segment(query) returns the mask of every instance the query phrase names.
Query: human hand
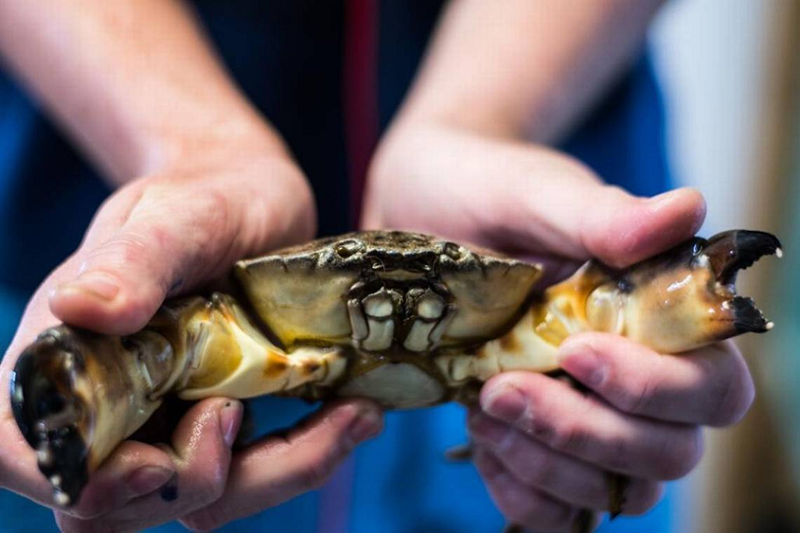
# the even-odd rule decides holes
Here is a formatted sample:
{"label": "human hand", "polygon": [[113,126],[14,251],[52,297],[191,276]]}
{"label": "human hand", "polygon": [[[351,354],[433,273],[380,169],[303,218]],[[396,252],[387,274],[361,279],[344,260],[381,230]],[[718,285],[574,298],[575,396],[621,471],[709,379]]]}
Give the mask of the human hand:
{"label": "human hand", "polygon": [[[19,353],[39,332],[61,321],[109,334],[128,334],[144,326],[165,298],[197,287],[224,274],[235,260],[312,237],[315,228],[312,194],[300,171],[274,143],[255,142],[208,145],[182,156],[181,163],[136,180],[112,195],[98,212],[79,249],[49,276],[30,301],[17,333],[0,367],[2,382],[7,384]],[[380,413],[367,402],[346,402],[327,408],[284,438],[268,438],[232,455],[230,447],[238,431],[242,412],[240,402],[209,398],[193,407],[181,421],[168,444],[156,446],[130,441],[123,444],[94,475],[76,506],[56,513],[59,526],[66,531],[105,530],[137,530],[179,518],[193,528],[207,529],[269,507],[319,485],[354,445],[380,430]],[[6,394],[0,394],[0,485],[49,505],[53,494],[37,469],[35,455],[17,430]]]}
{"label": "human hand", "polygon": [[641,514],[653,507],[663,493],[663,481],[683,477],[696,466],[702,455],[702,426],[729,426],[742,418],[753,400],[754,388],[746,365],[736,346],[730,340],[674,357],[664,356],[623,338],[607,334],[589,333],[570,337],[559,349],[560,365],[588,389],[581,393],[566,383],[539,374],[516,372],[501,375],[487,383],[481,393],[480,407],[471,411],[468,424],[475,447],[474,460],[500,509],[508,519],[536,530],[569,530],[580,509],[609,510],[609,473],[628,475],[630,481],[624,493],[624,514]]}
{"label": "human hand", "polygon": [[[587,334],[568,339],[560,348],[560,365],[588,388],[587,394],[576,391],[564,383],[536,373],[514,372],[495,377],[484,385],[479,408],[470,411],[469,425],[476,464],[499,508],[508,519],[534,530],[568,530],[580,508],[609,509],[607,473],[620,473],[631,477],[624,513],[641,513],[653,506],[662,494],[661,481],[683,476],[697,464],[702,452],[702,425],[728,426],[742,417],[753,400],[753,383],[740,353],[729,341],[676,357],[665,357],[625,339],[611,335]],[[439,126],[401,124],[389,135],[373,164],[363,219],[366,227],[394,227],[424,231],[485,246],[544,263],[552,281],[567,274],[580,262],[594,256],[615,267],[623,267],[666,249],[694,235],[705,214],[703,198],[693,190],[678,190],[652,199],[636,198],[616,188],[604,185],[589,170],[568,157],[543,148]]]}
{"label": "human hand", "polygon": [[429,124],[401,124],[393,128],[380,146],[372,163],[364,202],[362,224],[365,228],[391,228],[424,231],[459,241],[472,243],[544,263],[551,279],[554,270],[564,276],[589,257],[595,257],[612,266],[625,266],[660,252],[694,235],[705,217],[705,203],[697,191],[685,188],[650,199],[634,197],[617,187],[605,185],[592,171],[573,158],[548,148],[502,138],[494,138],[451,127]]}

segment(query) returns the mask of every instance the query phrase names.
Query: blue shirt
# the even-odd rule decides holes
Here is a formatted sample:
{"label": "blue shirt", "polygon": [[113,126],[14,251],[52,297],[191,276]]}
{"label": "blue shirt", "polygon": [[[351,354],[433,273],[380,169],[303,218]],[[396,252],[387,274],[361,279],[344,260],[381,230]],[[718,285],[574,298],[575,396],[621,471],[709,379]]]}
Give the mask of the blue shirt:
{"label": "blue shirt", "polygon": [[[247,96],[281,132],[313,186],[318,202],[321,233],[336,234],[350,229],[348,164],[344,142],[345,118],[342,109],[342,56],[344,33],[344,3],[307,0],[272,2],[197,0],[196,7],[229,70]],[[473,466],[445,463],[443,451],[466,440],[463,409],[453,404],[437,408],[388,414],[385,433],[360,448],[326,487],[226,527],[225,531],[258,530],[305,532],[500,532],[503,522]],[[16,85],[0,71],[0,251],[0,354],[6,349],[29,295],[50,271],[75,249],[95,210],[111,191]],[[641,196],[663,192],[669,184],[665,153],[663,104],[650,63],[644,56],[561,148],[585,162],[607,180]],[[387,127],[409,86],[441,6],[441,2],[398,2],[380,1],[378,86],[381,128]],[[56,531],[51,512],[6,491],[0,494],[0,532]],[[290,425],[313,408],[291,399],[263,398],[252,402],[260,430]],[[642,519],[619,518],[607,531],[668,531],[670,522],[669,498]],[[156,529],[161,532],[183,530],[173,523]]]}

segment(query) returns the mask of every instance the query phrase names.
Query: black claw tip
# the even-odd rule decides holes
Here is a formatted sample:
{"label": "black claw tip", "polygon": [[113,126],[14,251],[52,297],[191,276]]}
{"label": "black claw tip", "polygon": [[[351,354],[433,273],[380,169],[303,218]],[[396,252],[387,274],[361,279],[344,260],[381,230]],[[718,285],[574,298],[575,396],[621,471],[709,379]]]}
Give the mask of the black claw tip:
{"label": "black claw tip", "polygon": [[88,457],[87,446],[79,428],[85,417],[85,410],[79,400],[71,393],[75,372],[82,371],[82,360],[73,350],[60,329],[54,329],[41,336],[19,357],[13,372],[10,391],[12,412],[22,434],[36,452],[39,469],[54,487],[54,503],[61,507],[68,507],[76,503],[88,479]]}
{"label": "black claw tip", "polygon": [[704,255],[708,257],[717,276],[718,281],[724,284],[734,283],[738,271],[748,268],[764,255],[781,255],[781,244],[778,238],[769,233],[759,231],[741,230],[734,230],[718,234],[709,239],[703,249]]}
{"label": "black claw tip", "polygon": [[739,333],[752,332],[759,333],[763,333],[771,329],[772,323],[767,320],[759,309],[755,305],[753,300],[747,297],[737,296],[730,300],[730,305],[733,310],[734,320],[735,327]]}

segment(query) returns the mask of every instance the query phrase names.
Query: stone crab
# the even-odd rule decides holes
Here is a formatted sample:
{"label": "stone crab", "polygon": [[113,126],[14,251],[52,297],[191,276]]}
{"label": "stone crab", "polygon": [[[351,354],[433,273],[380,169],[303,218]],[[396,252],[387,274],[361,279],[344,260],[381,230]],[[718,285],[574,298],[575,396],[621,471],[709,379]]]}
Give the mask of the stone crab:
{"label": "stone crab", "polygon": [[[19,428],[37,454],[39,468],[53,486],[55,503],[64,508],[76,503],[91,474],[121,442],[142,427],[170,393],[189,400],[215,396],[246,398],[267,394],[293,395],[313,401],[348,395],[371,398],[387,408],[417,408],[454,400],[467,404],[474,402],[482,383],[500,372],[511,370],[558,373],[556,349],[568,335],[586,330],[621,334],[663,353],[674,354],[746,332],[765,332],[773,326],[748,298],[735,294],[736,273],[765,255],[781,254],[779,239],[767,233],[736,229],[707,239],[695,238],[663,254],[618,271],[591,260],[569,278],[540,292],[533,289],[543,270],[538,266],[421,234],[391,231],[360,232],[316,241],[237,263],[232,272],[234,291],[167,301],[143,331],[123,337],[101,335],[64,325],[45,330],[18,358],[11,383],[12,409]],[[610,486],[612,512],[619,512],[624,498],[618,482]]]}

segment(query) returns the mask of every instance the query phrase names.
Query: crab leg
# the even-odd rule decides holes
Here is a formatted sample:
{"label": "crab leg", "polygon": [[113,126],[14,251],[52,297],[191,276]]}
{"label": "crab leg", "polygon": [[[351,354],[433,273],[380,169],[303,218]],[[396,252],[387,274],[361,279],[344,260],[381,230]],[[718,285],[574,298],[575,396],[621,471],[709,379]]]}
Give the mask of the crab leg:
{"label": "crab leg", "polygon": [[306,347],[288,354],[269,341],[252,323],[231,296],[216,294],[209,300],[194,298],[177,301],[163,307],[145,330],[127,337],[104,336],[64,326],[48,329],[21,356],[16,366],[12,390],[12,407],[20,429],[37,454],[40,469],[54,486],[56,504],[67,507],[76,501],[90,474],[108,457],[118,444],[145,424],[168,393],[176,393],[185,400],[220,396],[245,398],[297,389],[308,383],[326,384],[335,380],[345,369],[346,361],[339,349]]}
{"label": "crab leg", "polygon": [[628,337],[661,353],[675,354],[748,332],[765,332],[773,326],[755,306],[751,299],[737,295],[735,289],[736,274],[763,256],[781,253],[779,240],[769,233],[737,230],[719,234],[708,240],[696,238],[669,252],[623,270],[612,270],[594,261],[588,262],[568,279],[549,288],[513,328],[500,338],[487,342],[472,352],[439,355],[435,361],[452,388],[470,381],[484,381],[501,372],[513,370],[548,372],[557,369],[557,348],[571,334],[588,331],[610,332]]}
{"label": "crab leg", "polygon": [[310,383],[326,385],[336,381],[346,369],[347,361],[341,348],[302,346],[288,353],[275,345],[256,327],[242,308],[232,297],[215,293],[202,311],[190,314],[183,329],[186,349],[192,362],[186,373],[186,379],[178,383],[174,390],[181,398],[189,400],[220,396],[236,398],[247,398],[280,392],[290,391]]}

